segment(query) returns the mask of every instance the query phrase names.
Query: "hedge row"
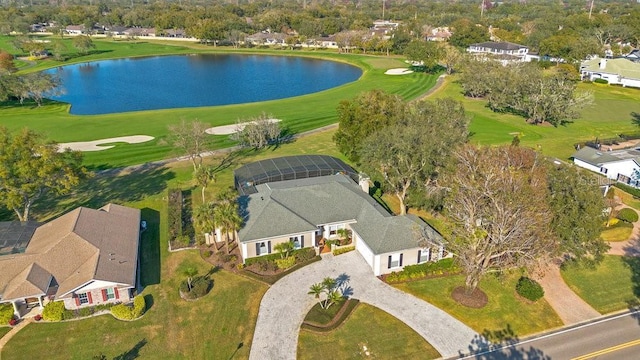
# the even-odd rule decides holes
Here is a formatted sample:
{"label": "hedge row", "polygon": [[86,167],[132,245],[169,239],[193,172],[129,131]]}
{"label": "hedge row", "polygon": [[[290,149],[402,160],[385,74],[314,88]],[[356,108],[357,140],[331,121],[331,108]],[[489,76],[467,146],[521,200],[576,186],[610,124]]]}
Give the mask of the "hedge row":
{"label": "hedge row", "polygon": [[310,259],[303,263],[299,263],[288,269],[280,273],[275,274],[271,275],[262,275],[255,273],[248,269],[244,269],[241,273],[253,279],[272,285],[273,284],[283,277],[296,270],[310,264],[321,260],[321,256],[315,256],[314,252],[314,257]]}
{"label": "hedge row", "polygon": [[[301,249],[295,250],[290,254],[295,257],[297,262],[308,260],[316,256],[314,248],[303,248]],[[257,257],[249,258],[245,260],[245,265],[249,266],[255,263],[264,262],[275,262],[275,260],[281,259],[282,255],[278,253],[271,254]]]}
{"label": "hedge row", "polygon": [[355,250],[355,246],[349,246],[347,247],[340,248],[333,250],[332,254],[335,256],[349,252]]}
{"label": "hedge row", "polygon": [[637,198],[640,198],[640,189],[638,189],[622,183],[615,183],[614,186],[622,190],[623,191],[628,193]]}
{"label": "hedge row", "polygon": [[448,258],[435,262],[429,262],[421,264],[405,266],[403,270],[399,272],[393,272],[390,274],[386,275],[385,280],[390,283],[394,283],[420,279],[432,276],[438,276],[448,274],[453,274],[461,272],[460,267],[454,262],[452,258]]}
{"label": "hedge row", "polygon": [[182,236],[183,232],[182,226],[183,224],[182,220],[183,202],[182,191],[179,189],[170,189],[168,192],[168,214],[169,236],[169,241],[172,242],[176,240]]}

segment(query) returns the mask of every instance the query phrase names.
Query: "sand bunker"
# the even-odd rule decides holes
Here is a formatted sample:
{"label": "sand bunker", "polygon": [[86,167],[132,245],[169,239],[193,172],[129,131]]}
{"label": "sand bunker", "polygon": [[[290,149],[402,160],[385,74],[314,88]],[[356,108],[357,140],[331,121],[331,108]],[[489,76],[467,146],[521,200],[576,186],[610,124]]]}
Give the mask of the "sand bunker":
{"label": "sand bunker", "polygon": [[[237,124],[220,126],[209,128],[205,130],[206,133],[212,135],[229,135],[237,132],[242,131],[247,124],[255,123],[255,120],[250,122],[241,123]],[[280,122],[280,119],[268,119],[269,122]]]}
{"label": "sand bunker", "polygon": [[385,74],[390,75],[404,75],[408,74],[413,73],[413,71],[408,69],[409,68],[393,68],[395,69],[390,69],[385,72]]}
{"label": "sand bunker", "polygon": [[69,148],[72,150],[81,151],[100,151],[109,149],[114,147],[116,145],[103,145],[101,144],[122,143],[126,143],[133,144],[146,142],[155,139],[151,136],[141,135],[136,135],[134,136],[128,136],[96,140],[94,141],[81,142],[59,143],[59,151],[64,151],[64,149]]}

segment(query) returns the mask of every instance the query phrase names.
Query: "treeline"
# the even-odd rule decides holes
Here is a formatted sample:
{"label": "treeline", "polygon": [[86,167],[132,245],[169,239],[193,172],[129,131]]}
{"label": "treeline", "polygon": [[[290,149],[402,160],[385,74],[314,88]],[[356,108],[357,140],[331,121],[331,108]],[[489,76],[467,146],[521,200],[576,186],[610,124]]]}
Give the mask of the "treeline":
{"label": "treeline", "polygon": [[558,1],[505,2],[495,6],[486,1],[482,12],[477,1],[442,2],[418,1],[397,1],[385,3],[384,16],[381,2],[363,1],[338,2],[305,0],[295,1],[199,1],[157,2],[141,4],[134,1],[107,2],[90,0],[57,2],[45,5],[36,2],[23,3],[9,2],[0,9],[0,33],[28,32],[31,24],[55,22],[57,32],[69,25],[84,25],[87,29],[98,23],[106,26],[151,27],[158,29],[185,29],[188,35],[214,42],[225,40],[233,42],[233,38],[263,30],[292,34],[294,30],[299,37],[308,38],[334,34],[349,30],[357,31],[371,28],[375,19],[390,19],[403,23],[392,36],[389,49],[400,54],[411,39],[422,38],[434,28],[446,26],[453,30],[452,44],[461,47],[489,37],[489,30],[495,38],[525,45],[542,54],[571,59],[581,59],[585,54],[602,52],[603,45],[609,47],[617,54],[627,52],[626,43],[637,47],[640,40],[640,8],[633,0],[597,1],[591,10],[585,1]]}
{"label": "treeline", "polygon": [[12,60],[13,56],[0,50],[0,102],[11,100],[17,100],[22,104],[25,100],[30,99],[36,102],[40,106],[45,96],[55,95],[61,91],[59,78],[47,73],[41,72],[22,75],[17,75],[12,72],[16,70]]}

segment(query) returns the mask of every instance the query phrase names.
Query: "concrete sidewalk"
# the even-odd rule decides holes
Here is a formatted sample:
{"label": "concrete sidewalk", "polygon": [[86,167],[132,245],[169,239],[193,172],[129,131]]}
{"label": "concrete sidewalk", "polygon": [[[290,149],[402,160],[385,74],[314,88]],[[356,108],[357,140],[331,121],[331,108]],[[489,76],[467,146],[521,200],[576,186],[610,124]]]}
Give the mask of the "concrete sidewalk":
{"label": "concrete sidewalk", "polygon": [[324,277],[341,278],[352,297],[377,307],[402,321],[417,332],[445,357],[457,356],[461,352],[466,353],[471,342],[478,334],[467,326],[443,311],[424,301],[387,285],[374,276],[370,268],[357,251],[334,257],[330,254],[324,255],[322,260],[298,270],[276,282],[265,294],[261,303],[250,354],[251,360],[276,359],[281,360],[296,359],[299,330],[306,314],[317,301],[308,293],[310,285],[320,282]]}

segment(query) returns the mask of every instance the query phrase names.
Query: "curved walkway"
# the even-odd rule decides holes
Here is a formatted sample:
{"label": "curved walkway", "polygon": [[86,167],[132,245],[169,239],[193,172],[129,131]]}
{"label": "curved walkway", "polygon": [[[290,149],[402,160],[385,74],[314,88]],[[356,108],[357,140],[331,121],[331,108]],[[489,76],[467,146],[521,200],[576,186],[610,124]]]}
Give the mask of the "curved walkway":
{"label": "curved walkway", "polygon": [[34,319],[32,318],[26,318],[21,321],[15,326],[7,333],[3,336],[0,339],[0,352],[1,354],[3,348],[9,340],[23,328],[34,321]]}
{"label": "curved walkway", "polygon": [[[640,220],[633,224],[633,229],[631,234],[628,240],[624,241],[616,242],[609,242],[610,248],[608,252],[609,255],[630,256],[640,256]],[[622,204],[617,207],[617,211],[624,208],[628,208],[633,210],[637,213],[639,212],[626,204]]]}
{"label": "curved walkway", "polygon": [[468,327],[443,311],[424,301],[385,284],[373,275],[369,266],[357,252],[353,251],[336,257],[330,254],[323,256],[323,260],[307,266],[284,277],[269,288],[261,302],[250,354],[250,360],[279,359],[277,360],[296,359],[299,329],[307,313],[317,300],[307,293],[310,286],[326,277],[341,278],[346,285],[347,293],[354,298],[382,309],[405,323],[424,338],[445,357],[457,356],[461,352],[466,353],[471,342],[478,334]]}

